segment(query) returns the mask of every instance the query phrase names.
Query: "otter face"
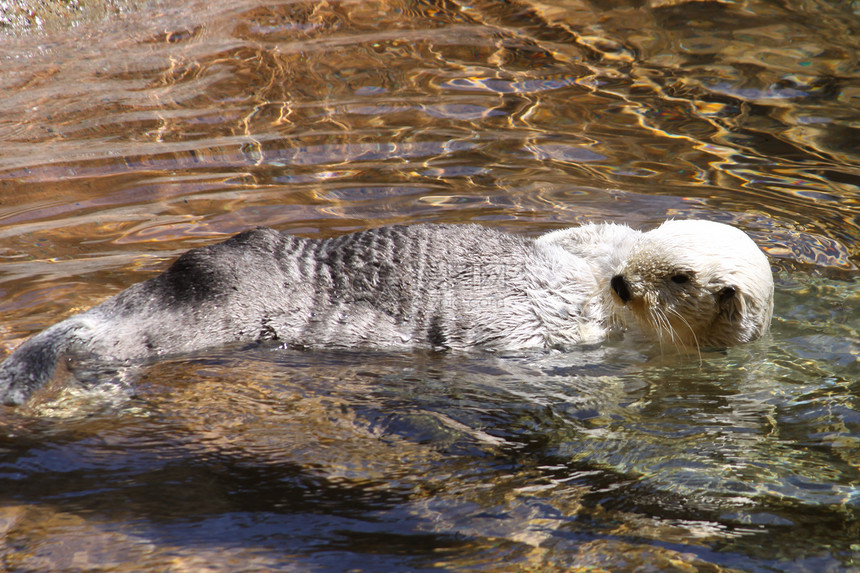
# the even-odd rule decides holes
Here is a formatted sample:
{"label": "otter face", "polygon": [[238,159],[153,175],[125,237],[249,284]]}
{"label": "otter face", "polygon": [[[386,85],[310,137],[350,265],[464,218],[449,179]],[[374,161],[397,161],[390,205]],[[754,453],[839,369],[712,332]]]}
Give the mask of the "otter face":
{"label": "otter face", "polygon": [[771,320],[773,300],[773,281],[770,266],[765,255],[745,233],[728,225],[708,221],[687,220],[683,221],[668,221],[656,229],[641,235],[627,258],[608,282],[614,304],[629,309],[641,329],[656,336],[660,342],[671,342],[680,347],[725,347],[755,340],[767,331]]}

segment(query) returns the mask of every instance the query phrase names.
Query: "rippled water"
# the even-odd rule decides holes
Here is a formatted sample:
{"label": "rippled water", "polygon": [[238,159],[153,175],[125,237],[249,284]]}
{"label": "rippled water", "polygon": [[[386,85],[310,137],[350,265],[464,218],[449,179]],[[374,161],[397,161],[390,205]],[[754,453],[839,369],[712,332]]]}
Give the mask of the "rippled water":
{"label": "rippled water", "polygon": [[0,1],[0,342],[8,352],[24,338],[163,269],[177,253],[259,224],[317,238],[394,222],[477,222],[528,235],[588,220],[622,221],[647,228],[667,217],[703,217],[738,224],[772,256],[778,290],[772,335],[758,343],[696,358],[682,358],[629,339],[564,353],[472,354],[297,352],[261,347],[220,349],[149,366],[134,387],[136,394],[67,392],[51,402],[0,411],[0,562],[8,571],[355,570],[860,571],[860,407],[858,281],[860,225],[860,13],[855,2],[678,1],[438,2],[267,2],[262,0],[39,3]]}

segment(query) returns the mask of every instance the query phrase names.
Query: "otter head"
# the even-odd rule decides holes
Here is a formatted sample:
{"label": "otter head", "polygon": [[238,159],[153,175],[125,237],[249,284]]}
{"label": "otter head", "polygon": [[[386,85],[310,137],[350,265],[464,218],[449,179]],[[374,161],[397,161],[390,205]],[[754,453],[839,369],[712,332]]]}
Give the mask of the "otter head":
{"label": "otter head", "polygon": [[641,235],[625,260],[609,282],[613,303],[629,310],[643,331],[654,334],[661,342],[668,341],[680,347],[724,347],[756,340],[768,330],[773,308],[773,281],[771,269],[766,256],[745,233],[729,225],[701,220],[670,220],[657,228]]}

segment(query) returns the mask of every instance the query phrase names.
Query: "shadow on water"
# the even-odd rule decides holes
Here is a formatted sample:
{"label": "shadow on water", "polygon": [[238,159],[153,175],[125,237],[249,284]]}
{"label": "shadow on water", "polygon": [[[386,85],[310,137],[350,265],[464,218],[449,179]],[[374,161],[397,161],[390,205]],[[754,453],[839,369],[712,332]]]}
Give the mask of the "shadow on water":
{"label": "shadow on water", "polygon": [[778,292],[772,334],[755,344],[693,359],[628,338],[566,352],[504,354],[304,352],[265,347],[227,348],[152,364],[113,386],[107,381],[86,390],[71,382],[27,408],[0,410],[0,562],[9,571],[58,570],[555,570],[852,571],[860,567],[860,423],[858,277],[860,171],[856,145],[860,94],[856,8],[851,3],[742,1],[462,2],[52,2],[6,2],[0,15],[0,143],[0,345],[9,352],[24,338],[161,270],[180,252],[262,223],[303,236],[323,237],[390,223],[475,222],[530,235],[588,220],[616,221],[647,228],[668,217],[700,217],[736,224],[751,234],[773,260]]}
{"label": "shadow on water", "polygon": [[[796,422],[779,420],[797,399],[812,400],[802,391],[776,394],[764,371],[772,367],[767,345],[704,357],[709,367],[617,343],[570,353],[479,355],[300,352],[261,348],[214,353],[152,365],[136,384],[136,395],[117,401],[67,390],[55,402],[33,407],[41,416],[20,419],[5,441],[2,496],[9,507],[31,508],[15,518],[53,529],[56,518],[83,520],[64,542],[108,528],[122,533],[110,541],[121,549],[101,550],[108,561],[154,543],[158,551],[146,561],[156,567],[165,554],[227,549],[268,567],[285,562],[336,568],[343,559],[381,567],[471,564],[478,554],[488,562],[584,562],[602,551],[634,552],[642,562],[670,561],[678,551],[690,562],[730,564],[758,556],[762,567],[786,567],[781,559],[818,562],[793,545],[800,527],[805,544],[816,539],[849,556],[856,531],[857,500],[833,485],[851,478],[851,466],[825,451],[797,453],[785,433]],[[777,560],[761,548],[782,536],[787,547]],[[48,545],[38,557],[62,560],[63,550]],[[22,545],[33,541],[27,527],[21,527]],[[285,558],[282,542],[292,548]]]}

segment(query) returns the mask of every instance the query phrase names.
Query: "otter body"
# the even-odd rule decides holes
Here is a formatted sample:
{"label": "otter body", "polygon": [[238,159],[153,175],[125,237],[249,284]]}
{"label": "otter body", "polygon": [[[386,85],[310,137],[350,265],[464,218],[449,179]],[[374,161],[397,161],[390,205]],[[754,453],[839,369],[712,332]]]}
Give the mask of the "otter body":
{"label": "otter body", "polygon": [[[660,301],[647,301],[647,283],[663,280],[656,276],[625,278],[617,273],[630,266],[630,257],[649,235],[621,225],[585,225],[529,239],[474,225],[418,225],[385,227],[323,240],[302,239],[265,228],[251,230],[220,243],[188,251],[161,275],[131,287],[98,306],[66,320],[27,340],[0,367],[0,401],[18,405],[52,377],[58,360],[65,355],[88,355],[107,362],[129,363],[163,355],[178,354],[229,343],[277,340],[288,346],[465,349],[471,348],[506,349],[568,346],[601,340],[612,327],[637,325],[650,330],[646,309]],[[714,337],[723,346],[759,336],[768,326],[760,323],[753,334]],[[719,293],[707,293],[716,306],[711,312],[746,288],[734,286]],[[667,324],[651,329],[661,340],[682,329]],[[709,322],[693,335],[696,345],[708,343]],[[687,337],[672,335],[671,340],[683,346]],[[636,287],[643,302],[637,306]]]}

